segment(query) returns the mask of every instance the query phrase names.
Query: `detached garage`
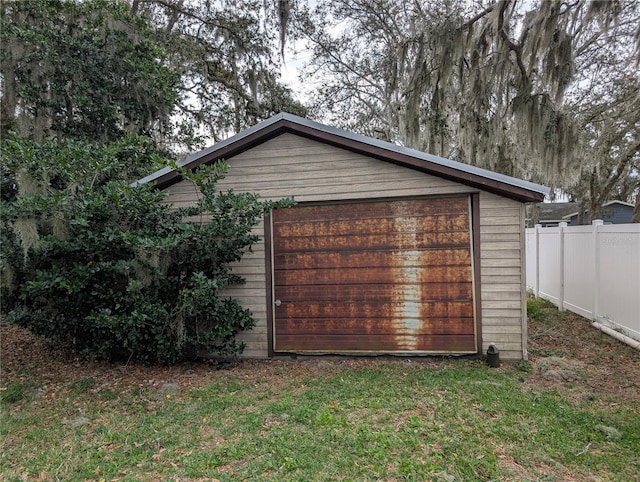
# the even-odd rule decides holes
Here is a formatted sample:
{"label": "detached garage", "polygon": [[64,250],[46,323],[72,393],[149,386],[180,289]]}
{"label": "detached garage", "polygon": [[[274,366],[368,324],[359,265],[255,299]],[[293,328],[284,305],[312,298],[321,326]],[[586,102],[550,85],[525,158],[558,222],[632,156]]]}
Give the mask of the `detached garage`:
{"label": "detached garage", "polygon": [[[327,126],[288,114],[280,114],[182,161],[189,169],[224,158],[230,166],[228,176],[218,184],[219,188],[254,192],[269,200],[293,196],[298,205],[273,211],[256,230],[263,240],[233,269],[247,279],[247,284],[228,291],[251,310],[259,324],[240,336],[247,346],[244,356],[263,357],[285,354],[385,354],[411,356],[434,354],[482,354],[491,342],[500,349],[502,358],[526,359],[526,303],[524,261],[524,202],[542,202],[548,188],[499,174]],[[180,207],[192,203],[198,196],[194,186],[169,168],[142,179],[168,191],[168,202]]]}

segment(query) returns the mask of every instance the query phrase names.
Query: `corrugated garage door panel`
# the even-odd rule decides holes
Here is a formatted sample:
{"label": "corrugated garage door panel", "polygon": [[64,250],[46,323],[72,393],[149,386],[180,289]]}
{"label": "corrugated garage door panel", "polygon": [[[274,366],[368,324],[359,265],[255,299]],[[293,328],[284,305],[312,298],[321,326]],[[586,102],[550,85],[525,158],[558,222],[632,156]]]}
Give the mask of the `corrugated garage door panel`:
{"label": "corrugated garage door panel", "polygon": [[275,298],[281,302],[274,312],[274,351],[315,352],[470,352],[476,351],[470,240],[469,201],[467,197],[454,198],[422,199],[295,207],[274,212],[273,223],[274,276]]}

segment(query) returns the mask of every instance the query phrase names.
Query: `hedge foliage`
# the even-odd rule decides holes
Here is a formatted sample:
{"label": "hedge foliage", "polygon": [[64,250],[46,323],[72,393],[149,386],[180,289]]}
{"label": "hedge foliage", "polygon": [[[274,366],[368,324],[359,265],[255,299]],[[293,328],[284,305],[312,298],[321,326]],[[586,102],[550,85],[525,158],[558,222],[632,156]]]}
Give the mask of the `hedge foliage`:
{"label": "hedge foliage", "polygon": [[[129,136],[106,146],[77,142],[36,144],[23,139],[7,139],[2,142],[2,157],[9,161],[3,171],[2,185],[10,192],[2,202],[3,246],[1,262],[4,296],[11,309],[10,320],[52,340],[65,343],[84,357],[107,359],[131,359],[155,363],[173,363],[206,353],[224,356],[238,355],[244,347],[235,340],[236,333],[254,326],[255,321],[250,311],[242,308],[236,300],[223,295],[224,288],[245,282],[230,267],[259,239],[251,230],[271,208],[289,205],[292,201],[264,202],[254,194],[217,191],[216,184],[226,174],[227,165],[223,162],[182,175],[202,193],[196,206],[176,209],[163,202],[166,195],[147,184],[134,186],[129,182],[160,161],[151,144],[141,137]],[[115,180],[112,173],[127,173],[131,179]]]}

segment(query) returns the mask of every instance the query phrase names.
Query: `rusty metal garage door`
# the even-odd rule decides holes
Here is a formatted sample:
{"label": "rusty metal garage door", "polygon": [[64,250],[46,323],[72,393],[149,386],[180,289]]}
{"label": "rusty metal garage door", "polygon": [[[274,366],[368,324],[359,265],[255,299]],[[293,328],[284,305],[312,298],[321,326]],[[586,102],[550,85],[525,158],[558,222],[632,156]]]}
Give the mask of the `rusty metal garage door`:
{"label": "rusty metal garage door", "polygon": [[452,197],[301,206],[274,211],[272,219],[273,280],[273,352],[320,353],[477,353],[476,326],[474,319],[470,202],[468,197]]}

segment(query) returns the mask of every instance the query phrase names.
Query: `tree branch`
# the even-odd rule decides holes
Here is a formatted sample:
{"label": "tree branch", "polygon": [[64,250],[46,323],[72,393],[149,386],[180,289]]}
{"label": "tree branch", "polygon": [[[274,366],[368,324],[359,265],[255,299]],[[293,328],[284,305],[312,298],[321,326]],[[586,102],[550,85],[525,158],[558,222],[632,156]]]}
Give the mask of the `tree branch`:
{"label": "tree branch", "polygon": [[495,7],[495,4],[493,4],[466,22],[461,26],[461,30],[470,28],[474,24],[479,20],[481,19],[493,11]]}
{"label": "tree branch", "polygon": [[615,174],[611,177],[610,177],[597,198],[595,202],[593,201],[594,197],[592,197],[592,201],[591,220],[595,219],[594,215],[598,214],[602,205],[607,199],[612,190],[622,175],[622,174],[633,158],[640,150],[640,142],[638,142],[633,146],[632,146],[619,162],[615,170]]}
{"label": "tree branch", "polygon": [[527,92],[530,90],[531,82],[525,66],[522,59],[522,46],[515,44],[504,30],[504,14],[510,2],[505,1],[501,4],[497,30],[500,37],[508,48],[515,53],[518,67],[520,71],[523,82],[522,90]]}

